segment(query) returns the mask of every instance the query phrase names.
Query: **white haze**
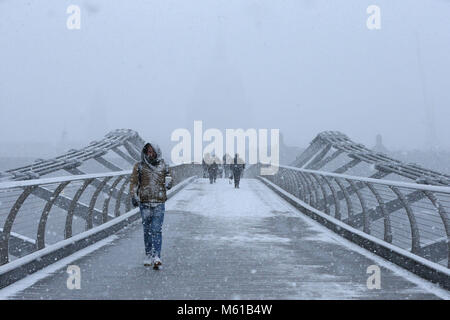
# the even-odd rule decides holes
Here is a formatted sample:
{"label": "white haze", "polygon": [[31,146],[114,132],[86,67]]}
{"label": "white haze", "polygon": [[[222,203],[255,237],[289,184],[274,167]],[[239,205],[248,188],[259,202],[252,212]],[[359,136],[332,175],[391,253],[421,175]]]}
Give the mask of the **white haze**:
{"label": "white haze", "polygon": [[[205,128],[280,128],[288,145],[305,146],[322,130],[338,130],[371,147],[378,133],[382,134],[386,145],[392,149],[425,148],[430,127],[434,128],[438,146],[450,150],[450,86],[450,2],[443,0],[281,0],[275,1],[257,0],[96,0],[0,0],[0,155],[20,153],[20,145],[30,145],[34,156],[49,146],[57,145],[63,131],[67,131],[67,139],[82,146],[116,128],[130,128],[139,132],[144,139],[158,140],[165,149],[170,148],[170,133],[177,128],[192,128],[193,120],[203,120]],[[69,31],[66,27],[66,9],[71,3],[81,6],[81,30]],[[372,32],[366,28],[367,8],[372,3],[381,7],[382,29]],[[429,118],[431,109],[435,118]]]}

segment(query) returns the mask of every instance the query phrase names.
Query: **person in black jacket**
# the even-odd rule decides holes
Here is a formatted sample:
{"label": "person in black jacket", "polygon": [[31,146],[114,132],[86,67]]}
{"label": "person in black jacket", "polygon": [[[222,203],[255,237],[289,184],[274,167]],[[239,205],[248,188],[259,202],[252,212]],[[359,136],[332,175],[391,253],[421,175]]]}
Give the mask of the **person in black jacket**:
{"label": "person in black jacket", "polygon": [[235,188],[239,188],[240,179],[245,168],[245,164],[241,158],[239,158],[239,156],[236,152],[233,162],[233,166],[232,170],[233,174]]}

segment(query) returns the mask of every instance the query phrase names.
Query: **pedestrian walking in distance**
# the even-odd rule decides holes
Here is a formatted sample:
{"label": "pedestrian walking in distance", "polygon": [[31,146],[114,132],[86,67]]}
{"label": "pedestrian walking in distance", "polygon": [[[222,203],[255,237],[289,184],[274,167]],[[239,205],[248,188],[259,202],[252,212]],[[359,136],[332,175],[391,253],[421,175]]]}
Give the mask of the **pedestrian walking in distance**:
{"label": "pedestrian walking in distance", "polygon": [[135,208],[139,206],[141,215],[144,233],[145,256],[144,263],[145,266],[153,266],[157,270],[161,264],[162,228],[164,219],[165,209],[165,203],[167,199],[166,191],[172,187],[172,178],[168,167],[162,158],[160,148],[155,144],[147,143],[143,148],[141,154],[141,161],[134,165],[130,181],[130,193],[132,196],[132,203]]}
{"label": "pedestrian walking in distance", "polygon": [[234,184],[235,188],[239,188],[239,184],[240,182],[241,176],[245,168],[245,164],[243,160],[241,159],[237,153],[236,152],[233,162],[233,166],[232,171],[234,180]]}
{"label": "pedestrian walking in distance", "polygon": [[208,169],[209,175],[210,184],[215,183],[216,181],[218,170],[218,166],[216,162],[214,160],[213,163],[209,165]]}

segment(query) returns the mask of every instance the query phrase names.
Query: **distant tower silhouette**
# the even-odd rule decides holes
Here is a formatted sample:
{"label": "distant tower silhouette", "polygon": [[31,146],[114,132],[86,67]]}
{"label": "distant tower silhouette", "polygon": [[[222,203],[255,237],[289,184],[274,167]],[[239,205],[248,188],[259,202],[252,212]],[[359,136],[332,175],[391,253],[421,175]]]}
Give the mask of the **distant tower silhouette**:
{"label": "distant tower silhouette", "polygon": [[85,131],[88,135],[88,140],[90,141],[99,137],[103,136],[108,130],[108,110],[106,106],[107,101],[106,98],[105,93],[98,89],[94,89],[92,93],[92,99],[88,106],[88,110],[86,114],[89,118],[86,122],[87,129],[86,127]]}
{"label": "distant tower silhouette", "polygon": [[433,98],[428,96],[428,91],[427,86],[426,75],[423,66],[422,57],[420,47],[420,40],[417,31],[415,32],[416,40],[416,51],[418,62],[418,67],[422,90],[423,99],[425,110],[425,117],[426,115],[425,124],[426,127],[425,132],[425,149],[432,151],[438,149],[438,142],[436,133],[434,113],[434,103]]}
{"label": "distant tower silhouette", "polygon": [[57,155],[63,154],[64,152],[68,150],[67,141],[67,131],[65,127],[64,127],[59,141],[58,142],[56,149]]}
{"label": "distant tower silhouette", "polygon": [[389,153],[389,152],[385,146],[383,144],[382,140],[382,136],[381,134],[377,134],[376,139],[376,143],[372,150],[376,152],[387,154]]}

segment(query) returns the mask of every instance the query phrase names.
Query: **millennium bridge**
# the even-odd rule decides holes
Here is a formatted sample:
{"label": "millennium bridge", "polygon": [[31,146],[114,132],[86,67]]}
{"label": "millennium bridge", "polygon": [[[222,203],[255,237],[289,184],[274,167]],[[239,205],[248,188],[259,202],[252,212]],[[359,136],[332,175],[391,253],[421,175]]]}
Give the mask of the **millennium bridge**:
{"label": "millennium bridge", "polygon": [[[202,164],[189,163],[171,167],[175,186],[169,191],[163,233],[163,268],[158,271],[143,267],[144,248],[139,209],[132,207],[128,190],[132,165],[139,160],[144,141],[136,131],[121,129],[109,133],[103,139],[51,159],[37,159],[34,163],[0,173],[0,299],[450,299],[450,176],[415,164],[405,163],[369,149],[339,132],[321,132],[290,166],[281,165],[275,175],[260,175],[264,164],[251,165],[245,170],[240,189],[234,189],[225,178],[212,185],[202,177]],[[79,269],[79,288],[73,288],[68,285],[71,265]],[[371,278],[379,271],[379,285],[371,286]]]}

